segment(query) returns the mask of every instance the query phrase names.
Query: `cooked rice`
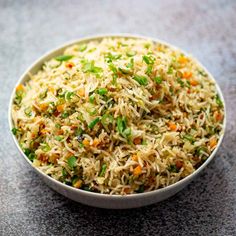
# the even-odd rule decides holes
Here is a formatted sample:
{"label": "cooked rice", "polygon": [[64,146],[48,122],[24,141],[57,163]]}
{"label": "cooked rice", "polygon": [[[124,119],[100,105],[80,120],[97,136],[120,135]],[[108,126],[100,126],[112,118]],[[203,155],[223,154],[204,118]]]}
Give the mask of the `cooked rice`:
{"label": "cooked rice", "polygon": [[67,48],[62,56],[46,61],[40,70],[35,74],[30,76],[30,80],[17,86],[12,112],[12,116],[14,127],[12,131],[16,136],[24,152],[37,168],[53,178],[69,185],[86,190],[101,193],[122,195],[149,191],[168,186],[193,173],[209,156],[215,148],[221,134],[224,111],[223,105],[217,93],[215,83],[198,63],[190,57],[177,50],[165,45],[142,39],[112,38],[105,38],[101,41],[94,40],[84,44],[76,44]]}

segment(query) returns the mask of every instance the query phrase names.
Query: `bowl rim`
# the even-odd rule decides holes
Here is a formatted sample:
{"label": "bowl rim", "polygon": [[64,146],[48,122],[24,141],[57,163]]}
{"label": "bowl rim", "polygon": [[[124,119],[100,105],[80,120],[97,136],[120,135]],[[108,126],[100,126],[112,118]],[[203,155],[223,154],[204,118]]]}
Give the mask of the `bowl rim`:
{"label": "bowl rim", "polygon": [[[75,193],[92,197],[97,197],[104,200],[109,199],[137,199],[141,197],[150,197],[160,193],[173,190],[186,184],[199,174],[211,161],[215,155],[219,148],[221,144],[225,134],[227,117],[226,116],[226,104],[224,99],[223,94],[217,82],[213,76],[201,63],[201,62],[189,53],[184,50],[165,41],[157,38],[137,34],[119,33],[112,33],[110,34],[100,34],[83,37],[66,42],[50,50],[49,50],[33,62],[24,72],[17,81],[12,91],[10,98],[8,109],[8,124],[10,129],[9,131],[19,152],[21,153],[27,163],[40,175],[41,175],[61,188]],[[13,127],[12,115],[11,114],[14,96],[17,85],[23,81],[25,81],[28,74],[32,69],[41,63],[45,58],[50,57],[50,55],[75,44],[97,40],[101,40],[104,38],[128,38],[149,40],[155,43],[159,43],[167,46],[173,49],[178,50],[182,52],[186,55],[191,57],[197,64],[207,72],[209,78],[213,80],[215,84],[217,92],[219,96],[223,103],[224,109],[224,119],[221,134],[216,147],[211,154],[203,164],[191,174],[173,184],[167,186],[162,188],[146,192],[140,193],[136,193],[124,195],[114,195],[102,193],[91,192],[84,190],[75,188],[71,186],[65,184],[49,176],[42,171],[32,165],[32,162],[29,160],[20,147],[18,141],[11,131]]]}

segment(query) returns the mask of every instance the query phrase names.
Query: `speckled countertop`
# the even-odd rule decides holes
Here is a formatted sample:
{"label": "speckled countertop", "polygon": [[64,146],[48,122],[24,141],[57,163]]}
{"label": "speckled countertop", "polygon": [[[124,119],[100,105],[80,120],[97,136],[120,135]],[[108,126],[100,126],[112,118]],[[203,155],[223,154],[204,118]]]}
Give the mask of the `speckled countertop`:
{"label": "speckled countertop", "polygon": [[[0,235],[133,235],[236,235],[236,96],[236,1],[211,0],[203,1],[173,1],[169,0],[159,1],[138,0],[134,1],[64,1],[60,0],[22,1],[10,1],[0,0],[0,141]],[[30,168],[17,151],[10,136],[7,121],[7,113],[9,97],[14,85],[22,73],[31,63],[48,50],[57,46],[66,41],[89,35],[103,33],[115,33],[117,32],[135,33],[159,38],[179,46],[196,56],[212,73],[221,86],[227,103],[228,121],[226,135],[222,145],[216,157],[197,179],[185,189],[173,197],[160,203],[139,209],[123,210],[110,210],[98,209],[82,205],[67,199],[47,187]]]}

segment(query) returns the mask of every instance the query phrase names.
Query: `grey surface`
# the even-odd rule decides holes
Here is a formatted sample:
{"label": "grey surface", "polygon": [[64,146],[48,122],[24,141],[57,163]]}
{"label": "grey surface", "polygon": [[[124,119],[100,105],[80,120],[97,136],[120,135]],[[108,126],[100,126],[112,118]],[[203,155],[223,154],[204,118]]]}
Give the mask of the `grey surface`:
{"label": "grey surface", "polygon": [[[172,235],[236,235],[236,140],[236,77],[236,1],[169,1],[80,1],[0,1],[0,141],[0,235]],[[194,182],[178,194],[166,201],[150,206],[139,209],[125,210],[106,210],[93,208],[81,205],[67,199],[48,188],[31,169],[18,153],[9,134],[7,119],[7,112],[9,97],[14,85],[22,73],[31,63],[48,50],[69,40],[93,34],[117,32],[136,33],[160,38],[176,45],[192,53],[211,71],[220,85],[226,98],[228,117],[227,132],[222,146],[215,159]]]}

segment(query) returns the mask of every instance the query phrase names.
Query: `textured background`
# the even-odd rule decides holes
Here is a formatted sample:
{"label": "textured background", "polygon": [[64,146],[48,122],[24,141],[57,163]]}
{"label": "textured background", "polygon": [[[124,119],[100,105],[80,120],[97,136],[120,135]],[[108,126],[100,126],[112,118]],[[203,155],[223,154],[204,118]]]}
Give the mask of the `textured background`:
{"label": "textured background", "polygon": [[[236,132],[235,128],[236,118],[236,1],[211,0],[203,1],[173,1],[169,0],[159,1],[62,1],[57,0],[43,1],[0,1],[0,129],[0,235],[159,235],[236,235]],[[88,35],[102,33],[115,33],[118,32],[136,33],[159,38],[179,46],[196,56],[213,74],[223,90],[227,104],[228,122],[226,135],[221,148],[212,162],[194,182],[178,194],[163,202],[150,206],[138,209],[126,210],[105,210],[88,207],[69,200],[51,190],[42,182],[18,153],[10,136],[7,121],[7,113],[9,97],[14,85],[22,73],[31,63],[48,50],[57,46],[66,41]]]}

